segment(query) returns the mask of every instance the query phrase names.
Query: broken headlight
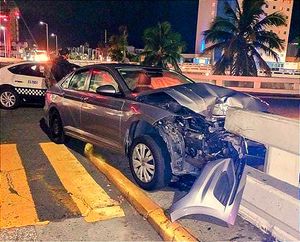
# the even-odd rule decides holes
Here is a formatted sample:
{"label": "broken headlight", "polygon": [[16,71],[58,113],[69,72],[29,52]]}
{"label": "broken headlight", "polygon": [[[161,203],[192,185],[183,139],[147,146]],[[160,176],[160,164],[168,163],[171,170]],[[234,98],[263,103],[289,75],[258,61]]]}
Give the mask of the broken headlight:
{"label": "broken headlight", "polygon": [[214,106],[212,110],[212,115],[217,116],[226,116],[227,111],[229,107],[243,108],[243,106],[240,100],[230,97],[224,97],[220,99],[219,99],[217,103]]}
{"label": "broken headlight", "polygon": [[213,108],[212,111],[212,115],[217,116],[225,116],[229,106],[227,103],[221,102],[220,103],[216,103]]}

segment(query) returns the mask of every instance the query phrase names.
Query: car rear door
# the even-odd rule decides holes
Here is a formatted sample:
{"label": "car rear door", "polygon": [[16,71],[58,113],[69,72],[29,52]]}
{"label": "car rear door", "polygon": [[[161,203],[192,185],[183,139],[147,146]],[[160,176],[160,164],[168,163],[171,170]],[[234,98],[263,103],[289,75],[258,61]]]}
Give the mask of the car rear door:
{"label": "car rear door", "polygon": [[68,78],[60,85],[63,89],[63,97],[60,103],[61,106],[60,109],[62,113],[61,117],[66,131],[69,131],[75,133],[80,133],[81,125],[80,121],[81,117],[81,110],[82,102],[86,95],[87,94],[86,89],[87,81],[90,74],[90,69],[81,69],[76,72]]}
{"label": "car rear door", "polygon": [[[117,82],[111,73],[106,69],[97,68],[92,70],[89,84],[88,89],[88,94],[84,100],[82,105],[81,112],[81,123],[83,131],[87,132],[87,135],[96,142],[102,144],[100,145],[108,146],[115,149],[122,149],[122,144],[120,136],[120,125],[122,114],[122,108],[124,104],[124,99],[120,97],[120,91],[119,86]],[[101,95],[96,93],[96,89],[100,86],[104,85],[111,85],[116,89],[117,93],[114,95]]]}
{"label": "car rear door", "polygon": [[25,63],[27,64],[23,64],[9,68],[9,72],[13,73],[12,78],[12,83],[16,90],[20,95],[35,96],[43,96],[45,92],[46,88],[45,82],[45,78],[43,73],[44,67],[42,64],[34,63]]}

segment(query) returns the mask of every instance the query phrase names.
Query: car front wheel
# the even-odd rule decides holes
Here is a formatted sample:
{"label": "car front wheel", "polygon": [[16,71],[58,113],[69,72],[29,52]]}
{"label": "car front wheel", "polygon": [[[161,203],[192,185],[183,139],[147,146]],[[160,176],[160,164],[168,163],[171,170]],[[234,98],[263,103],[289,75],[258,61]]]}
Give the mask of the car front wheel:
{"label": "car front wheel", "polygon": [[167,186],[171,179],[171,173],[169,153],[168,154],[167,148],[161,137],[157,136],[152,136],[144,135],[146,136],[139,137],[134,140],[130,150],[129,158],[131,171],[136,182],[139,186],[146,190],[153,190],[161,188]]}
{"label": "car front wheel", "polygon": [[18,94],[11,88],[5,88],[0,90],[0,106],[5,109],[13,109],[19,106],[20,99]]}

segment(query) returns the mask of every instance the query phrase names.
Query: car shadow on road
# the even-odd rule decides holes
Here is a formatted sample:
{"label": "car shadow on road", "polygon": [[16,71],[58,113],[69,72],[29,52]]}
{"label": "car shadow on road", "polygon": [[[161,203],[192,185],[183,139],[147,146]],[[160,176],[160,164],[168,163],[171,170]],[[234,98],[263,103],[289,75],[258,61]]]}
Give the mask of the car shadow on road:
{"label": "car shadow on road", "polygon": [[[77,139],[71,138],[72,137],[67,137],[67,142],[66,140],[65,146],[66,146],[70,149],[80,154],[80,155],[84,155],[84,150],[86,143]],[[39,122],[40,123],[40,127],[42,130],[48,137],[51,141],[51,135],[50,130],[47,124],[46,125],[46,121],[43,117]]]}
{"label": "car shadow on road", "polygon": [[46,125],[46,120],[43,118],[41,118],[39,122],[40,123],[40,127],[44,133],[48,136],[49,139],[51,139],[50,136],[50,130],[47,124]]}

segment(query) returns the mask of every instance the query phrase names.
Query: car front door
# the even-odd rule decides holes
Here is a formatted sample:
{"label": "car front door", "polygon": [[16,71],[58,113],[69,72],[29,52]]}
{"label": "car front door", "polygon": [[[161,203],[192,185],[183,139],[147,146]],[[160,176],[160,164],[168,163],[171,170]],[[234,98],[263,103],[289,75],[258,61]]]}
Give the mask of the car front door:
{"label": "car front door", "polygon": [[[122,108],[124,104],[124,99],[120,97],[120,92],[119,85],[108,70],[102,69],[92,69],[91,76],[88,88],[88,94],[86,98],[83,102],[81,110],[81,120],[82,130],[88,133],[89,137],[96,142],[108,147],[116,149],[121,149],[122,145],[120,137],[120,125],[122,114]],[[108,95],[102,95],[95,92],[97,88],[106,85],[110,85],[114,87],[116,91],[116,94]]]}
{"label": "car front door", "polygon": [[66,131],[69,131],[73,133],[80,133],[81,126],[80,121],[80,114],[81,110],[82,102],[86,95],[87,94],[86,89],[87,81],[90,74],[89,69],[84,69],[78,71],[66,78],[66,80],[60,85],[63,89],[63,100],[61,103],[62,106],[61,109],[63,113],[62,117],[64,126]]}

